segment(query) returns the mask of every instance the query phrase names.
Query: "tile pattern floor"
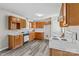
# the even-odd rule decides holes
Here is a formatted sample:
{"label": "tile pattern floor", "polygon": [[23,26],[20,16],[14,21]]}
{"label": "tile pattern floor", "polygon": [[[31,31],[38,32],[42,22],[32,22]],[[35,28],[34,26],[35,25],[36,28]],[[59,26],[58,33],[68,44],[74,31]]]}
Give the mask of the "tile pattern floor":
{"label": "tile pattern floor", "polygon": [[25,45],[21,47],[16,49],[8,50],[2,51],[0,52],[0,56],[48,56],[48,49],[49,51],[48,44],[49,44],[48,40],[34,40],[36,41],[29,42],[25,44],[23,44]]}

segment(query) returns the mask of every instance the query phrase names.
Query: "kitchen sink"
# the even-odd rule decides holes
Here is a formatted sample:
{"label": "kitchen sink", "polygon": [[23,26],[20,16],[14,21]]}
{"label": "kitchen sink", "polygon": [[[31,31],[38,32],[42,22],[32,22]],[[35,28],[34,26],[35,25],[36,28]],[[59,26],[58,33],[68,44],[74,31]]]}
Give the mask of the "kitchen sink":
{"label": "kitchen sink", "polygon": [[63,38],[54,37],[51,39],[56,40],[68,41],[66,40],[68,39]]}
{"label": "kitchen sink", "polygon": [[63,41],[67,41],[67,39],[63,39],[65,38],[61,39]]}
{"label": "kitchen sink", "polygon": [[60,40],[58,38],[54,37],[54,38],[51,39],[55,40]]}

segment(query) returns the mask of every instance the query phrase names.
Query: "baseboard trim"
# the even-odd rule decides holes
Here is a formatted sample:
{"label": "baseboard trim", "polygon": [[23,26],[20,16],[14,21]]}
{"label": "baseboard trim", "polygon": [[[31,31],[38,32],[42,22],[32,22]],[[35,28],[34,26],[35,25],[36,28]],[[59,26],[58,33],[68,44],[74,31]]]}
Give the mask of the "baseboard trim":
{"label": "baseboard trim", "polygon": [[8,50],[8,47],[0,49],[0,51]]}
{"label": "baseboard trim", "polygon": [[[9,48],[7,47],[0,49],[0,51],[9,50]],[[25,44],[29,42],[30,41],[26,41],[26,42],[23,43]]]}

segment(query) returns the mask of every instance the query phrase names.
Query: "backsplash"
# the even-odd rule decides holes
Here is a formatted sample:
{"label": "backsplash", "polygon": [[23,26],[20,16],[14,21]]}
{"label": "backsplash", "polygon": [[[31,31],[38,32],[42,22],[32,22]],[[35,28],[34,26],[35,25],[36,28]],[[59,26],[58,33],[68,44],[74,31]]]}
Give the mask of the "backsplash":
{"label": "backsplash", "polygon": [[10,35],[11,34],[16,35],[22,33],[22,32],[27,33],[29,32],[29,29],[24,28],[20,30],[9,30],[8,34]]}

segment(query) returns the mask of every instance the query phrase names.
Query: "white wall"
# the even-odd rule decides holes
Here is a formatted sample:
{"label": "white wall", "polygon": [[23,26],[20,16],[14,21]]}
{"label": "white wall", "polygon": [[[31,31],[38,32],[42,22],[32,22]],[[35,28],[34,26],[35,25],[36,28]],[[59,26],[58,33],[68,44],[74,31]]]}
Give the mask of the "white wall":
{"label": "white wall", "polygon": [[61,29],[59,25],[58,18],[58,16],[54,16],[53,18],[52,16],[51,23],[51,37],[56,34],[53,33],[59,34],[60,36],[61,32]]}
{"label": "white wall", "polygon": [[50,23],[49,25],[45,25],[44,28],[44,37],[45,39],[49,39],[51,35],[51,30]]}
{"label": "white wall", "polygon": [[[69,42],[73,40],[75,41],[76,40],[76,34],[75,33],[77,33],[77,38],[78,40],[75,42],[78,42],[79,44],[79,30],[79,26],[68,26],[70,27],[65,27],[65,32],[65,33],[67,34],[64,34],[68,36],[66,38],[67,38]],[[59,21],[58,23],[57,19],[58,21],[57,16],[55,17],[56,16],[52,17],[51,24],[51,36],[52,38],[55,34],[56,37],[56,35],[60,35],[61,33],[61,29],[59,25]],[[69,34],[71,32],[72,33],[74,34],[69,35],[68,33],[66,33],[68,31],[70,31]],[[69,40],[68,35],[69,37],[73,36],[72,35],[74,36],[70,39]],[[73,38],[73,39],[72,40],[72,38]]]}
{"label": "white wall", "polygon": [[[51,24],[51,37],[53,37],[55,35],[60,35],[61,33],[61,29],[59,25],[59,21],[58,23],[57,19],[58,21],[57,17],[56,15],[56,17],[52,17]],[[68,31],[72,32],[73,34],[70,35],[70,36],[67,34],[70,38],[71,35],[74,35],[73,39],[74,37],[74,42],[76,39],[75,35],[76,37],[75,33],[77,33],[77,38],[78,40],[75,42],[78,42],[79,44],[79,30],[79,26],[68,26],[70,27],[65,27],[65,32]],[[68,37],[67,38],[70,40]],[[65,35],[66,35],[66,34],[65,33]]]}
{"label": "white wall", "polygon": [[8,16],[12,16],[10,15],[23,18],[23,17],[17,15],[10,12],[4,10],[0,10],[0,50],[2,50],[8,48],[8,33],[12,31],[9,31],[8,28]]}

